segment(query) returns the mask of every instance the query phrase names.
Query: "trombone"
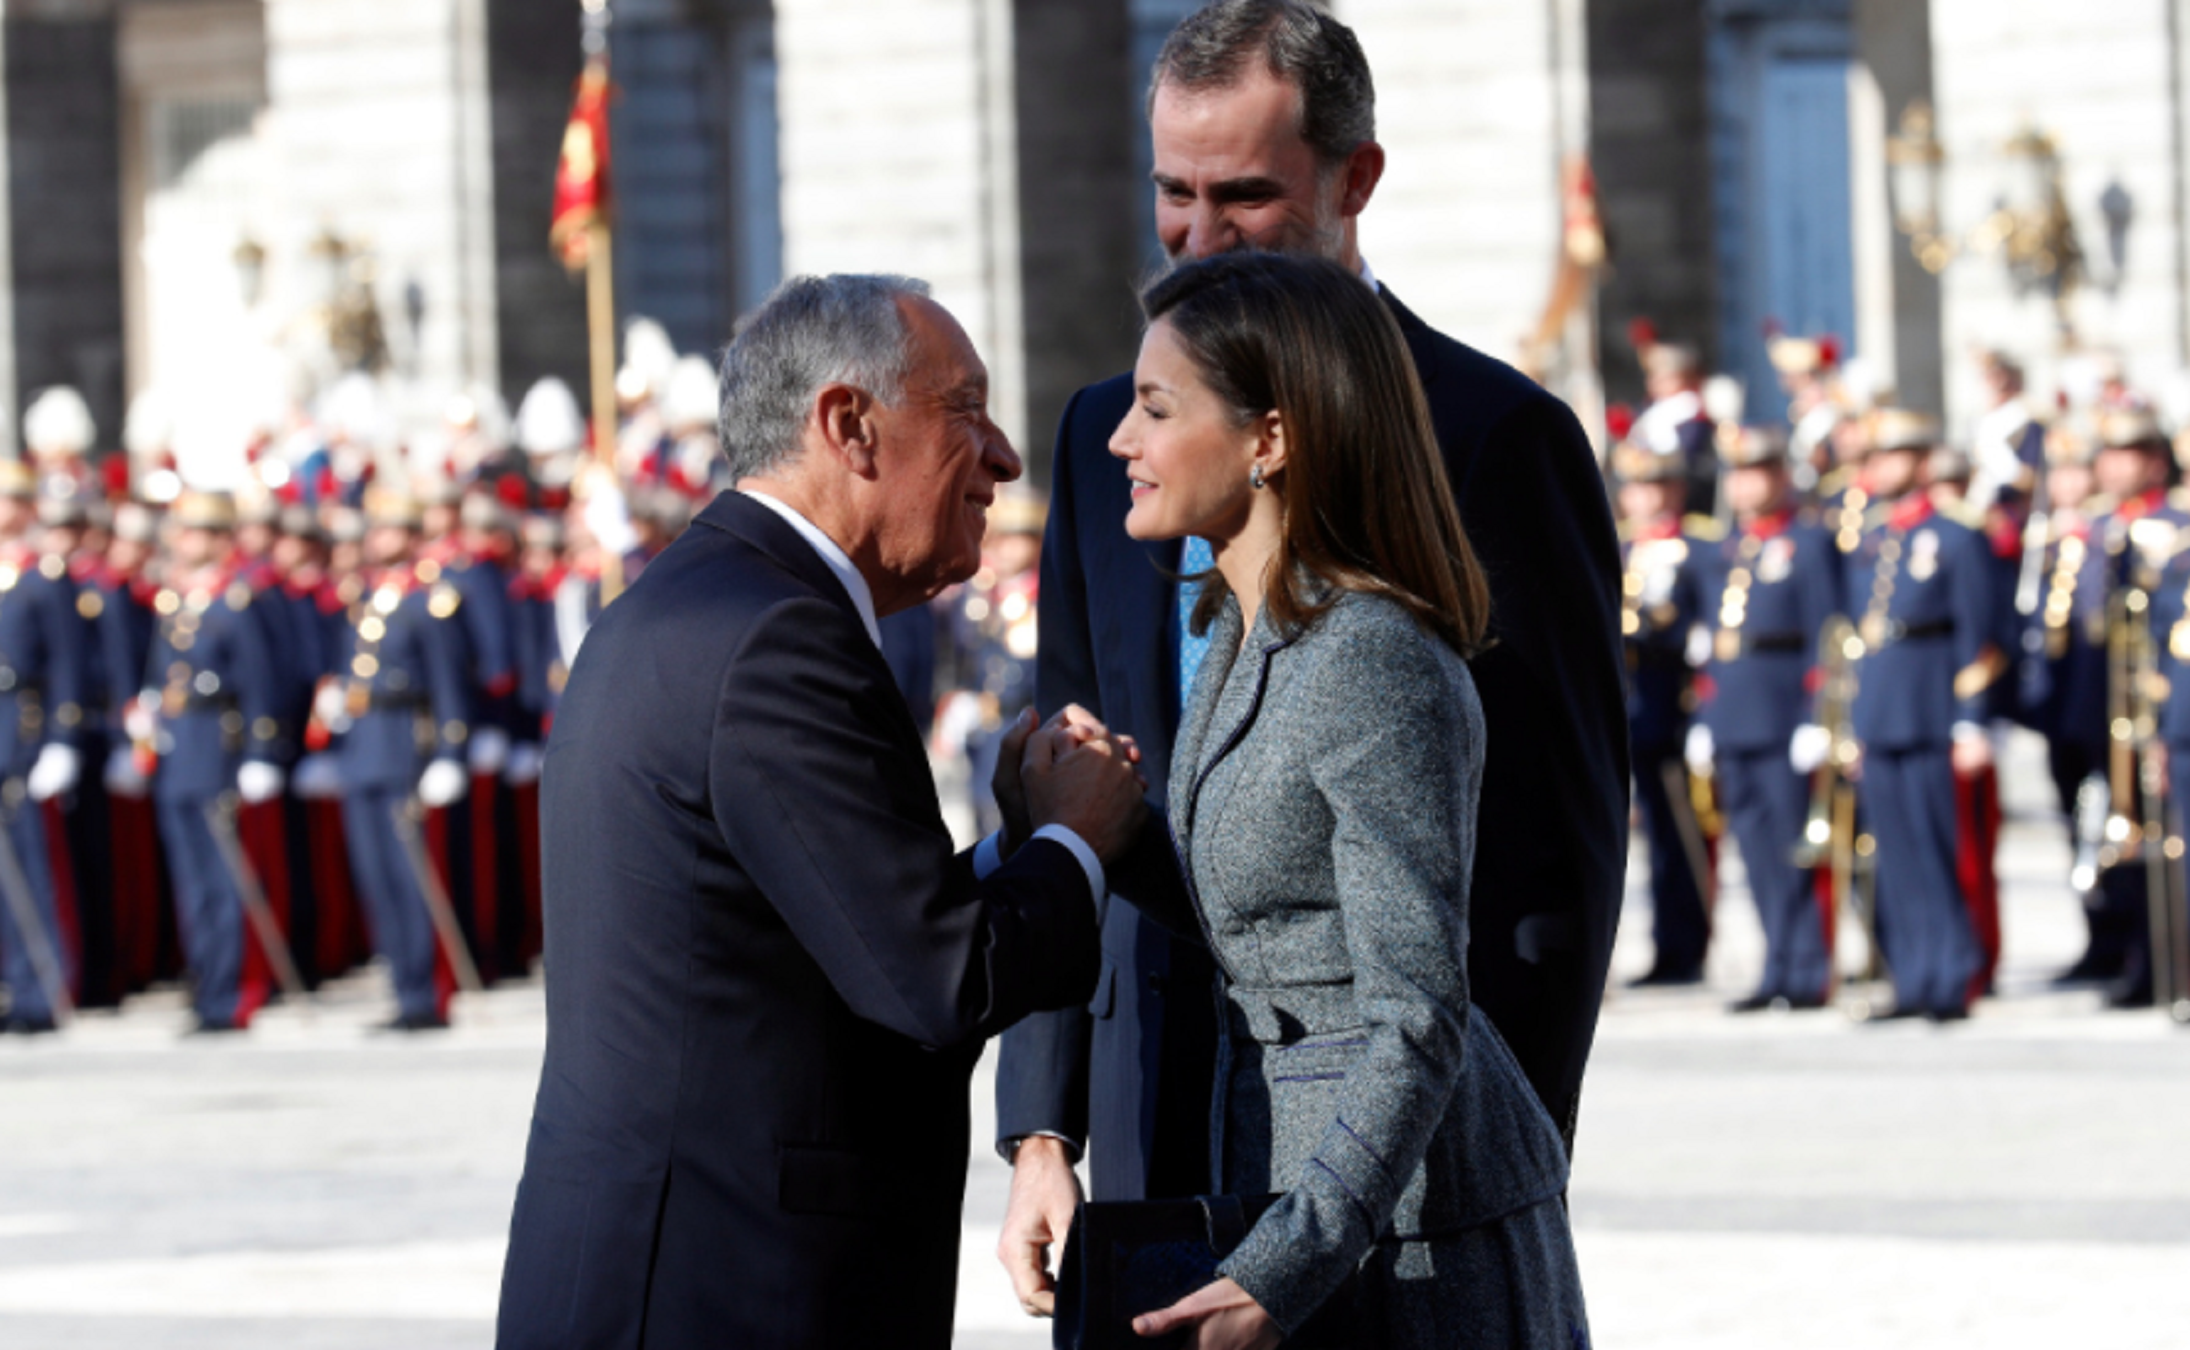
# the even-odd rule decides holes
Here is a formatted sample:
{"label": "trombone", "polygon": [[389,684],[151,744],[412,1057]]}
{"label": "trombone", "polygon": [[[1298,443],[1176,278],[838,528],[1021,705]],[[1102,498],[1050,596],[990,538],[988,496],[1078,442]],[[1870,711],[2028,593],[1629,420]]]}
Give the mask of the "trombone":
{"label": "trombone", "polygon": [[2144,866],[2154,1004],[2179,1021],[2190,1021],[2190,928],[2177,890],[2177,866],[2186,851],[2181,835],[2170,828],[2166,808],[2166,766],[2157,724],[2168,684],[2158,669],[2158,649],[2150,624],[2151,593],[2134,580],[2107,600],[2108,692],[2108,783],[2110,807],[2096,861],[2099,874],[2138,863]]}
{"label": "trombone", "polygon": [[[1803,870],[1828,869],[1833,913],[1850,912],[1865,935],[1867,954],[1861,978],[1873,988],[1887,976],[1875,920],[1875,883],[1872,840],[1857,830],[1855,787],[1849,773],[1861,754],[1852,726],[1852,710],[1857,684],[1855,665],[1866,650],[1854,624],[1843,615],[1828,619],[1820,634],[1821,675],[1815,721],[1829,736],[1826,759],[1813,773],[1811,802],[1803,836],[1793,850],[1793,863]],[[1858,1021],[1869,1017],[1873,1001],[1867,994],[1850,1003],[1849,1011]],[[1830,967],[1836,988],[1840,979],[1838,959]]]}

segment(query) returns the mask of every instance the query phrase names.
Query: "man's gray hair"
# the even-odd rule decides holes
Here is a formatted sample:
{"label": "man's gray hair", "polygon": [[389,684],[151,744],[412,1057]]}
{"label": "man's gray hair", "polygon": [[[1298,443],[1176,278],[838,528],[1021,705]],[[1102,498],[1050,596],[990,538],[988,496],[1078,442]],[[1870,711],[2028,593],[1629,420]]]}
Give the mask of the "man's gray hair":
{"label": "man's gray hair", "polygon": [[1216,0],[1185,18],[1167,39],[1158,56],[1151,76],[1149,101],[1166,82],[1186,92],[1210,92],[1234,88],[1249,74],[1248,61],[1259,55],[1267,72],[1300,92],[1302,136],[1326,168],[1335,166],[1362,144],[1375,139],[1375,92],[1369,65],[1352,30],[1320,8],[1303,0]]}
{"label": "man's gray hair", "polygon": [[902,298],[929,296],[931,288],[924,281],[893,275],[834,274],[790,278],[741,321],[721,361],[719,435],[735,481],[775,470],[796,455],[813,401],[823,387],[836,382],[860,388],[886,407],[900,402],[910,359],[911,332],[899,305]]}

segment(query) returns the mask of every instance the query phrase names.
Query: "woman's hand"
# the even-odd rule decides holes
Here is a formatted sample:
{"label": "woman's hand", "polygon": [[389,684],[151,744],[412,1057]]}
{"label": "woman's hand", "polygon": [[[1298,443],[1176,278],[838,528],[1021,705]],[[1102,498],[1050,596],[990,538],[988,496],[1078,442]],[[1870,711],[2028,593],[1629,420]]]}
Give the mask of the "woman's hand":
{"label": "woman's hand", "polygon": [[1187,1344],[1195,1350],[1275,1350],[1284,1336],[1281,1328],[1246,1291],[1230,1278],[1221,1278],[1167,1308],[1135,1318],[1132,1329],[1142,1338],[1162,1335],[1182,1327],[1193,1327],[1193,1334]]}

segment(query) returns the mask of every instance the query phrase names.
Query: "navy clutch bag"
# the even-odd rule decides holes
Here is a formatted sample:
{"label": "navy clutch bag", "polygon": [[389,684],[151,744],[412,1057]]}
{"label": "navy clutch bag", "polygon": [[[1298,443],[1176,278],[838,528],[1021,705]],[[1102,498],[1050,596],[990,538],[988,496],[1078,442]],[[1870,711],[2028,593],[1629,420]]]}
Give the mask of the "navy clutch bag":
{"label": "navy clutch bag", "polygon": [[[1241,1242],[1256,1219],[1281,1197],[1208,1196],[1182,1200],[1082,1203],[1076,1214],[1062,1254],[1053,1337],[1056,1350],[1175,1350],[1186,1343],[1186,1332],[1143,1339],[1132,1331],[1132,1318],[1168,1306],[1217,1279],[1217,1264]],[[1353,1274],[1295,1335],[1283,1342],[1284,1350],[1358,1350],[1355,1319],[1359,1277]]]}

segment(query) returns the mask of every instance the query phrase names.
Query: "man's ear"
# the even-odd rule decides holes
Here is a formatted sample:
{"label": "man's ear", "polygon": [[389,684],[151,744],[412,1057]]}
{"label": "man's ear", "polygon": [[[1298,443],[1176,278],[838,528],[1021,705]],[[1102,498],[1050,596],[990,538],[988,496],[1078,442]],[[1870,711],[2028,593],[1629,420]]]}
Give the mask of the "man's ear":
{"label": "man's ear", "polygon": [[865,391],[849,384],[833,383],[823,387],[816,396],[812,417],[829,451],[840,458],[848,469],[859,477],[871,479],[875,472],[878,432],[874,417],[875,403]]}
{"label": "man's ear", "polygon": [[1343,167],[1343,186],[1339,206],[1340,216],[1349,218],[1357,215],[1366,208],[1385,170],[1386,156],[1384,148],[1374,140],[1363,142],[1349,154]]}

